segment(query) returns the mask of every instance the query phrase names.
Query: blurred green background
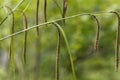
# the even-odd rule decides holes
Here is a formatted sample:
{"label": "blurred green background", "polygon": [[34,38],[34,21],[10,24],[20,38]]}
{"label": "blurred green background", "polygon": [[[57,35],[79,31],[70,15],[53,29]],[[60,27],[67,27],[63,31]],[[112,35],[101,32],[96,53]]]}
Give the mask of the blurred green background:
{"label": "blurred green background", "polygon": [[[117,19],[116,15],[110,13],[100,14],[95,14],[99,20],[100,21],[101,29],[100,33],[99,50],[96,52],[94,52],[94,47],[96,35],[96,31],[97,27],[95,20],[89,16],[82,16],[73,18],[66,20],[66,25],[62,27],[65,31],[69,42],[72,55],[74,59],[75,70],[76,72],[77,80],[120,80],[120,70],[117,72],[115,72],[115,57],[116,39],[117,23]],[[54,80],[55,78],[55,57],[57,41],[57,32],[55,27],[51,27],[55,25],[46,25],[50,27],[45,27],[41,29],[40,28],[41,36],[41,45],[39,49],[40,51],[40,61],[36,61],[36,47],[35,47],[37,35],[36,37],[36,30],[34,29],[28,31],[27,53],[27,62],[26,66],[24,66],[23,61],[23,45],[24,35],[20,34],[14,37],[15,41],[14,49],[15,51],[15,72],[16,80],[35,80],[35,75],[37,75],[34,68],[36,64],[36,62],[41,65],[40,66],[38,70],[40,72],[39,76],[39,80]],[[68,7],[67,11],[66,16],[69,16],[82,13],[101,12],[102,11],[106,12],[111,11],[119,11],[120,9],[119,4],[120,6],[120,0],[68,0]],[[5,54],[9,54],[9,51],[10,39],[5,39],[7,40],[0,41],[0,74],[0,80],[13,80],[13,74],[9,72],[10,65],[9,62],[8,55],[3,55]],[[72,75],[70,64],[69,57],[67,53],[67,49],[65,45],[64,39],[62,38],[61,44],[60,65],[60,80],[73,80]],[[24,9],[30,1],[31,1],[30,6],[29,5],[25,12],[28,20],[28,23],[29,27],[34,26],[35,24],[36,1],[37,0],[25,0],[22,5],[16,9],[20,10],[24,10]],[[47,10],[47,17],[48,21],[49,21],[61,18],[61,14],[59,8],[58,8],[53,0],[46,0],[48,1]],[[11,20],[11,16],[9,16],[9,17],[0,27],[1,27],[0,32],[0,38],[10,34]],[[19,31],[23,29],[23,23],[21,14],[18,10],[14,13],[15,15],[15,32]],[[1,0],[0,2],[0,6],[3,6],[5,4],[13,9],[19,2],[21,0]],[[39,22],[39,23],[43,23],[44,21],[44,0],[40,0]],[[5,17],[9,11],[5,8],[1,9],[0,10],[0,23]],[[56,0],[61,8],[62,10],[62,0]]]}

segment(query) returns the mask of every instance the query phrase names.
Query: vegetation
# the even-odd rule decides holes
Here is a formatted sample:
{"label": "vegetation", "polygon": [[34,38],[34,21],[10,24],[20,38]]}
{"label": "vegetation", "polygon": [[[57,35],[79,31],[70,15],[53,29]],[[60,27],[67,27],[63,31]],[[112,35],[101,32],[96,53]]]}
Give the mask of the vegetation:
{"label": "vegetation", "polygon": [[120,80],[119,73],[119,51],[120,31],[119,33],[120,27],[120,18],[119,13],[120,7],[119,9],[120,1],[118,0],[1,0],[0,5],[0,27],[1,25],[0,34],[0,80]]}

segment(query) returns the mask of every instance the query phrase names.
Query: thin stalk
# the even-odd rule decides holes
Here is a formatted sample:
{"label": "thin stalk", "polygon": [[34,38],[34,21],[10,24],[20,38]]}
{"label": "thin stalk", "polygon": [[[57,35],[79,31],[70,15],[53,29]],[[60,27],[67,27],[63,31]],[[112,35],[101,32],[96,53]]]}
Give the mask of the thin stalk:
{"label": "thin stalk", "polygon": [[[26,65],[26,58],[27,46],[27,30],[24,34],[24,47],[23,52],[24,58],[24,62]],[[28,27],[27,18],[24,12],[23,13],[23,17],[24,29],[27,29]]]}
{"label": "thin stalk", "polygon": [[74,65],[72,55],[71,53],[69,44],[66,36],[64,31],[60,25],[58,23],[54,22],[53,23],[54,25],[59,28],[59,29],[61,33],[64,38],[65,42],[67,48],[70,61],[71,65],[72,72],[73,76],[73,80],[77,80],[76,77],[75,71],[74,68],[75,70]]}
{"label": "thin stalk", "polygon": [[100,23],[98,19],[95,15],[90,15],[93,16],[94,20],[95,19],[97,26],[96,36],[95,43],[95,50],[98,50],[99,41],[100,33]]}
{"label": "thin stalk", "polygon": [[119,66],[119,49],[120,37],[120,17],[118,12],[112,11],[111,13],[115,14],[118,18],[118,27],[116,37],[116,55],[115,53],[116,59],[116,63],[115,68],[116,66],[116,72],[118,72]]}
{"label": "thin stalk", "polygon": [[56,73],[55,77],[56,75],[56,80],[59,80],[59,74],[60,70],[59,72],[60,68],[59,69],[60,61],[60,47],[61,37],[60,39],[61,36],[59,28],[57,26],[58,36],[57,48],[56,55]]}
{"label": "thin stalk", "polygon": [[[39,23],[39,0],[37,0],[36,13],[36,25],[40,24]],[[39,28],[38,27],[36,28],[37,32],[37,36],[39,36]]]}
{"label": "thin stalk", "polygon": [[[36,45],[36,56],[35,69],[35,75],[34,78],[35,76],[35,80],[39,80],[40,70],[39,72],[40,66],[40,36],[39,27],[36,27],[37,36]],[[36,7],[36,25],[40,24],[39,23],[39,0],[37,0]]]}
{"label": "thin stalk", "polygon": [[[62,18],[65,18],[67,10],[67,5],[68,7],[67,3],[68,5],[68,0],[63,0],[63,11]],[[63,24],[65,24],[65,19],[63,19]]]}
{"label": "thin stalk", "polygon": [[47,0],[44,0],[44,14],[45,22],[47,22]]}
{"label": "thin stalk", "polygon": [[[11,69],[9,69],[13,72],[14,76],[13,80],[15,80],[15,67],[14,54],[14,39],[15,38],[11,37],[10,44],[10,57]],[[12,21],[11,34],[15,33],[14,32],[14,22],[15,24],[14,19],[14,13],[11,8],[6,6],[6,8],[7,8],[11,11],[12,15]]]}

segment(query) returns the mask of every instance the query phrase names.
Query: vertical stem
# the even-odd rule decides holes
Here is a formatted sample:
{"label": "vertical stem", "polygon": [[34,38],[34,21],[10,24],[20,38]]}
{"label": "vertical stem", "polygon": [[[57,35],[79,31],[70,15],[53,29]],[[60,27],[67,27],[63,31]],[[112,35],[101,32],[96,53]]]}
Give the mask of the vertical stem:
{"label": "vertical stem", "polygon": [[[62,18],[65,18],[67,9],[68,0],[63,0],[63,11]],[[65,19],[63,19],[63,24],[65,24]]]}
{"label": "vertical stem", "polygon": [[[24,58],[24,62],[26,65],[26,57],[27,45],[27,31],[25,31],[24,36],[24,48],[23,52]],[[27,19],[27,18],[24,12],[23,13],[23,17],[24,29],[27,29],[28,28]]]}
{"label": "vertical stem", "polygon": [[60,67],[59,69],[60,59],[60,37],[61,37],[59,28],[57,26],[58,34],[58,40],[57,45],[56,58],[56,73],[55,77],[56,75],[56,80],[59,80],[59,73]]}
{"label": "vertical stem", "polygon": [[[37,27],[36,30],[37,34],[36,47],[36,55],[35,68],[35,80],[39,80],[40,72],[39,73],[40,66],[40,62],[39,64],[40,60],[40,50],[39,52],[40,46],[40,36],[39,27]],[[39,23],[39,0],[37,0],[36,7],[36,25],[40,24]]]}
{"label": "vertical stem", "polygon": [[[25,63],[26,64],[26,57],[27,47],[27,31],[25,31],[24,34],[24,44],[23,53],[24,59],[23,57],[24,61],[24,65]],[[28,27],[27,18],[24,12],[22,12],[23,16],[23,19],[24,29],[27,29]],[[25,69],[26,71],[26,67],[27,66],[25,65],[24,70],[25,68],[23,76],[24,78],[22,79],[26,79],[27,77],[26,78],[26,73]]]}
{"label": "vertical stem", "polygon": [[44,0],[44,14],[45,22],[47,22],[47,0]]}
{"label": "vertical stem", "polygon": [[[39,0],[37,0],[36,11],[36,25],[40,24],[39,23]],[[36,28],[37,32],[37,36],[39,36],[39,27]]]}
{"label": "vertical stem", "polygon": [[100,33],[100,23],[98,19],[95,15],[92,15],[96,22],[97,26],[96,36],[95,45],[95,50],[98,50],[99,41]]}
{"label": "vertical stem", "polygon": [[113,12],[113,11],[110,13],[114,13],[118,18],[118,27],[116,37],[116,63],[115,68],[116,66],[116,72],[118,72],[119,64],[119,49],[120,37],[120,17],[118,12]]}
{"label": "vertical stem", "polygon": [[[11,37],[10,44],[10,66],[11,64],[10,69],[12,71],[14,79],[13,77],[13,80],[15,80],[15,67],[14,54],[14,39],[15,38]],[[11,34],[15,33],[14,32],[14,22],[15,24],[14,19],[14,14],[11,8],[6,6],[6,8],[7,8],[11,11],[12,17],[12,21]]]}

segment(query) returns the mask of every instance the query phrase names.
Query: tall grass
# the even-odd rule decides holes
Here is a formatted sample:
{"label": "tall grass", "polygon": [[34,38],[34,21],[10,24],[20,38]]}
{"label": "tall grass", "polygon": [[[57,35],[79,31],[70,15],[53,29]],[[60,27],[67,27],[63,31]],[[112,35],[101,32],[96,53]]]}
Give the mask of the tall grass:
{"label": "tall grass", "polygon": [[[61,24],[58,24],[57,21],[63,21],[64,25],[66,19],[70,19],[76,17],[85,15],[89,15],[89,13],[79,14],[67,17],[66,16],[68,0],[63,0],[63,7],[62,11],[61,8],[55,0],[54,1],[55,3],[62,13],[62,18],[60,19],[55,20],[51,21],[48,21],[47,23],[47,0],[44,0],[44,13],[45,23],[43,23],[39,24],[39,5],[40,1],[38,0],[37,0],[36,5],[36,25],[31,27],[28,27],[27,22],[27,18],[24,12],[28,7],[31,4],[29,3],[28,2],[28,6],[24,9],[22,14],[23,14],[24,29],[20,31],[16,32],[14,32],[14,27],[15,29],[14,23],[15,25],[14,16],[14,11],[16,11],[16,9],[26,0],[21,0],[18,4],[14,9],[8,8],[10,7],[7,7],[11,12],[4,18],[0,24],[0,25],[4,23],[2,22],[5,22],[9,15],[12,15],[12,26],[10,30],[11,30],[11,35],[5,36],[7,37],[0,38],[0,41],[5,40],[3,39],[11,38],[10,43],[10,55],[11,65],[11,69],[14,75],[14,80],[15,80],[15,70],[14,53],[14,36],[18,35],[16,34],[24,33],[24,47],[23,51],[24,63],[26,63],[26,59],[27,43],[27,31],[32,29],[35,28],[36,28],[36,33],[37,37],[36,42],[36,62],[34,66],[35,68],[35,73],[34,77],[35,80],[39,80],[40,73],[39,70],[41,69],[40,66],[40,40],[41,34],[39,30],[39,28],[43,28],[44,26],[42,25],[53,24],[54,24],[56,28],[57,27],[58,34],[58,38],[56,54],[56,71],[55,75],[56,79],[55,77],[56,80],[60,80],[60,66],[59,68],[60,62],[60,48],[61,35],[63,36],[66,46],[68,52],[69,58],[71,64],[71,68],[73,77],[73,80],[77,80],[76,75],[76,74],[75,70],[72,56],[69,44],[69,42],[65,33],[65,32],[61,26]],[[116,71],[118,71],[119,63],[119,51],[120,31],[119,33],[120,27],[120,17],[118,12],[111,12],[114,13],[116,16],[117,14],[118,20],[118,30],[116,36]],[[95,50],[99,49],[98,48],[99,43],[100,29],[100,24],[98,18],[94,15],[92,15],[94,18],[97,24],[96,38],[95,45]],[[43,26],[41,27],[38,26]],[[97,14],[96,12],[95,14]]]}

